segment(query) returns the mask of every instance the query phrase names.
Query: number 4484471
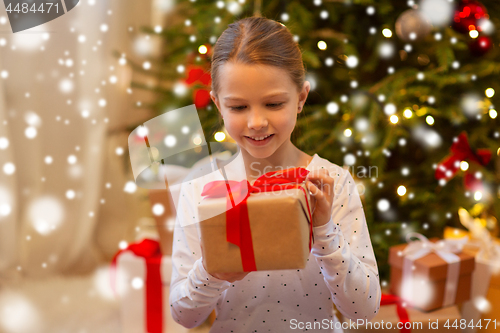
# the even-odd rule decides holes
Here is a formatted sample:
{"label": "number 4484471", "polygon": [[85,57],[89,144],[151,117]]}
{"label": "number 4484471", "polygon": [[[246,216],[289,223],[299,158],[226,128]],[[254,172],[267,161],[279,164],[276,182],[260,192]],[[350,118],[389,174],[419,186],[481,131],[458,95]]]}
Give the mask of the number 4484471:
{"label": "number 4484471", "polygon": [[[16,5],[13,9],[12,7],[12,3],[11,3],[7,6],[6,11],[9,13],[15,12],[20,13],[26,13],[30,12],[37,13],[44,13],[46,9],[48,14],[54,5],[55,9],[56,13],[58,13],[58,3],[52,3],[47,3],[40,3],[40,4],[37,9],[35,2],[30,7],[28,3],[21,3],[23,4],[17,3]],[[47,6],[45,7],[44,8],[44,4]]]}
{"label": "number 4484471", "polygon": [[[464,329],[468,327],[471,328],[483,328],[487,329],[489,325],[492,325],[495,330],[497,327],[497,320],[485,319],[479,319],[476,324],[472,319],[468,324],[466,320],[467,319],[459,319],[461,320],[455,319],[451,324],[449,318],[444,325],[444,327],[448,329],[453,328],[459,329]],[[500,327],[500,322],[499,325]]]}

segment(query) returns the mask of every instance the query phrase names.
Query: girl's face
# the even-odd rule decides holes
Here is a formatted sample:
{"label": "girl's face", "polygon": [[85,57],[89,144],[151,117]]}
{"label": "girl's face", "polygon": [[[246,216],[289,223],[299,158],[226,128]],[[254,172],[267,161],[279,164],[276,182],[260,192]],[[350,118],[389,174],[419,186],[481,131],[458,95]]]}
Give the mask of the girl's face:
{"label": "girl's face", "polygon": [[[287,147],[290,142],[291,134],[295,126],[298,114],[302,109],[310,89],[310,84],[306,81],[300,94],[286,71],[277,67],[264,65],[245,65],[228,62],[221,67],[220,76],[220,91],[216,98],[211,90],[210,95],[222,115],[227,132],[238,144],[242,148],[255,158],[266,158],[272,155],[281,147]],[[271,134],[271,137],[263,141],[255,141],[249,137],[260,138]]]}

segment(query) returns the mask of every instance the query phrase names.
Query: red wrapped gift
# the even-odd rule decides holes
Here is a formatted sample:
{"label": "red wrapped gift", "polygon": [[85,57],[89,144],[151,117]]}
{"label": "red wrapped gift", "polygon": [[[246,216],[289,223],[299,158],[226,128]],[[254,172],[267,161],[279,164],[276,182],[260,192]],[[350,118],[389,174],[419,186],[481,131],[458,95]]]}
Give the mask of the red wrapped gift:
{"label": "red wrapped gift", "polygon": [[[123,328],[125,332],[137,332],[160,333],[164,332],[164,319],[163,298],[164,296],[161,271],[162,267],[162,256],[158,241],[150,239],[144,239],[140,242],[129,245],[126,249],[118,251],[113,258],[111,266],[111,284],[114,292],[116,293],[115,288],[116,267],[118,261],[122,262],[121,258],[125,256],[123,252],[127,252],[133,253],[134,258],[127,258],[128,266],[135,266],[137,259],[141,259],[145,260],[146,266],[146,273],[144,277],[141,276],[141,281],[144,280],[145,307],[144,314],[129,314],[133,316],[145,317],[145,320],[135,320],[132,328],[130,324]],[[166,267],[168,272],[171,267]],[[166,278],[171,279],[169,274]]]}

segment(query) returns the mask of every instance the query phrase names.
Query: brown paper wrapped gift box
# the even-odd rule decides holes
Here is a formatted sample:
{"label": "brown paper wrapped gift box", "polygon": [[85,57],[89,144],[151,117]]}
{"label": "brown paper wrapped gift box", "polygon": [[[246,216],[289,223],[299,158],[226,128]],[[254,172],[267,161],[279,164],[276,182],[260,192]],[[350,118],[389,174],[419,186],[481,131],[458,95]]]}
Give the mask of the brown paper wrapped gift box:
{"label": "brown paper wrapped gift box", "polygon": [[[309,253],[309,236],[310,224],[304,192],[300,189],[288,189],[272,192],[252,193],[247,199],[248,212],[256,265],[257,270],[304,269],[306,264]],[[201,241],[206,268],[209,273],[234,272],[243,272],[240,248],[226,241],[226,197],[219,198],[205,198],[198,206],[200,222]],[[309,201],[309,193],[303,183],[302,185]],[[213,212],[225,212],[217,215]]]}
{"label": "brown paper wrapped gift box", "polygon": [[[413,277],[417,279],[425,279],[431,289],[434,291],[427,302],[416,302],[413,306],[425,311],[430,311],[442,307],[444,298],[448,264],[440,257],[435,253],[431,253],[414,261]],[[455,305],[470,300],[471,276],[475,266],[474,256],[469,253],[464,252],[456,254],[460,259],[460,273],[455,300]],[[406,248],[407,244],[400,244],[390,248],[389,258],[390,270],[390,277],[391,293],[401,296],[402,274],[402,270],[404,257],[398,254]],[[413,299],[419,300],[418,294],[420,290],[417,286],[413,288]],[[435,242],[440,240],[436,238],[429,240]]]}

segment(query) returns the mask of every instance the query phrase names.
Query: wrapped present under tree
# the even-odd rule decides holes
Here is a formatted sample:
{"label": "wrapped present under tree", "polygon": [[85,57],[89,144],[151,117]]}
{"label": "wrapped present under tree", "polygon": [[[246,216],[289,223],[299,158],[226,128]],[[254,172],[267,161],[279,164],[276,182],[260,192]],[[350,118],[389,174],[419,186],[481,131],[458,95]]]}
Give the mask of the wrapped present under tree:
{"label": "wrapped present under tree", "polygon": [[[425,311],[429,311],[439,308],[461,303],[470,299],[471,278],[475,265],[474,256],[462,250],[467,238],[448,240],[441,240],[435,239],[431,242],[425,236],[415,233],[409,233],[406,238],[409,244],[401,244],[390,248],[389,262],[391,266],[391,293],[401,297],[411,305]],[[411,237],[417,237],[419,241],[411,241]]]}

